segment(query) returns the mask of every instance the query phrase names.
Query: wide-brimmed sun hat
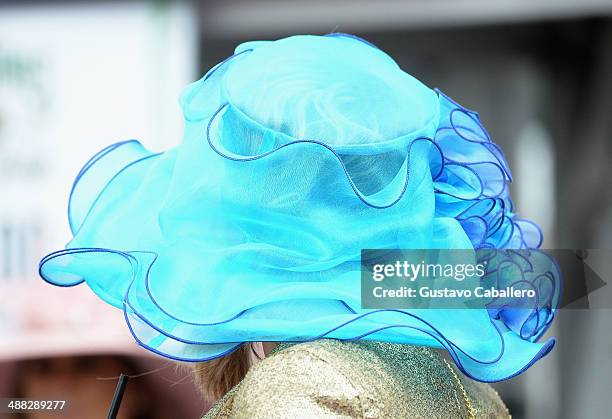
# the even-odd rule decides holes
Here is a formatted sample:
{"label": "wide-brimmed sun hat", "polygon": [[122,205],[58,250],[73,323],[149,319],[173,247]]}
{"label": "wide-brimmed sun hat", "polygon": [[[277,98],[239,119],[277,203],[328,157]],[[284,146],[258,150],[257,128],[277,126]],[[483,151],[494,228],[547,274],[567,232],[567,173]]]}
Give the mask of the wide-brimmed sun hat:
{"label": "wide-brimmed sun hat", "polygon": [[[332,34],[325,36],[296,36],[276,41],[247,42],[237,47],[235,54],[210,70],[202,79],[187,87],[180,99],[186,124],[183,143],[163,153],[152,153],[135,140],[114,144],[97,153],[78,173],[69,201],[69,222],[74,236],[65,249],[43,257],[39,274],[52,285],[71,286],[84,282],[101,298],[124,311],[128,327],[140,345],[163,356],[184,361],[201,361],[223,356],[247,341],[305,341],[322,338],[367,339],[445,347],[464,374],[481,381],[498,381],[518,374],[551,350],[555,339],[536,343],[554,318],[553,298],[517,316],[503,310],[370,310],[360,308],[360,253],[362,249],[527,249],[540,247],[543,238],[536,225],[515,215],[506,185],[512,178],[503,154],[480,123],[479,116],[401,70],[391,57],[367,42],[350,35]],[[518,282],[557,273],[536,272],[517,255]]]}

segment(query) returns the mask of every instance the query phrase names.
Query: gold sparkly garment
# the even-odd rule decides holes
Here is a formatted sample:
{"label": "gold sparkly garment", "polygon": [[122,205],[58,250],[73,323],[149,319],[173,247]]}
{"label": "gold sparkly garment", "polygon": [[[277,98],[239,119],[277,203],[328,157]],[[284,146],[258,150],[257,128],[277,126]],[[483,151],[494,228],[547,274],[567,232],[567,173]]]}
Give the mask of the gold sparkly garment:
{"label": "gold sparkly garment", "polygon": [[488,385],[471,380],[456,371],[437,351],[426,347],[363,341],[343,342],[332,339],[293,345],[282,344],[262,361],[252,367],[243,381],[229,392],[206,414],[205,418],[438,418],[506,418],[510,416],[507,409],[495,391]]}

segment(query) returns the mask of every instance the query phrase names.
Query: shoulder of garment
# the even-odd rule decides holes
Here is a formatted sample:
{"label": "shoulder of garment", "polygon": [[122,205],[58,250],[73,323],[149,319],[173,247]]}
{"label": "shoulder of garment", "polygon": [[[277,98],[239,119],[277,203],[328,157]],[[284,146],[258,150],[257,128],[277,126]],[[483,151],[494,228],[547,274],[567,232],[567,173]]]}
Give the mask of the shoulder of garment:
{"label": "shoulder of garment", "polygon": [[434,349],[417,346],[364,341],[346,342],[328,339],[293,345],[283,344],[269,356],[252,367],[242,382],[226,395],[205,417],[224,418],[286,418],[441,418],[456,417],[471,418],[509,417],[507,409],[495,391],[488,385],[470,380],[459,372]]}

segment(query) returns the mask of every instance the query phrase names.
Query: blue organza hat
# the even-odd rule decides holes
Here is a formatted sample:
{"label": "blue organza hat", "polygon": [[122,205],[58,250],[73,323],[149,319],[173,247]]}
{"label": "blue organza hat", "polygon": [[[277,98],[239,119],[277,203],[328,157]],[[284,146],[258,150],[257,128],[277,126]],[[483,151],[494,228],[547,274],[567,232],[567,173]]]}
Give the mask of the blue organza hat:
{"label": "blue organza hat", "polygon": [[[464,374],[481,381],[498,381],[520,373],[551,350],[555,340],[537,342],[553,319],[555,294],[518,314],[502,309],[440,310],[365,310],[360,305],[360,249],[536,249],[543,241],[538,227],[515,216],[506,186],[512,177],[502,153],[482,126],[477,113],[462,107],[439,91],[430,89],[400,69],[390,56],[364,40],[342,33],[323,36],[296,36],[272,42],[247,42],[237,47],[235,54],[210,70],[205,77],[187,87],[180,99],[186,125],[182,144],[162,153],[152,153],[135,140],[116,143],[97,153],[78,174],[69,199],[69,223],[74,236],[65,249],[46,255],[39,265],[42,278],[58,286],[73,286],[84,282],[103,300],[124,311],[127,324],[138,344],[165,357],[185,361],[201,361],[223,356],[247,341],[306,341],[322,338],[375,340],[446,348]],[[517,282],[552,276],[557,272],[538,272],[528,260],[511,260]]]}

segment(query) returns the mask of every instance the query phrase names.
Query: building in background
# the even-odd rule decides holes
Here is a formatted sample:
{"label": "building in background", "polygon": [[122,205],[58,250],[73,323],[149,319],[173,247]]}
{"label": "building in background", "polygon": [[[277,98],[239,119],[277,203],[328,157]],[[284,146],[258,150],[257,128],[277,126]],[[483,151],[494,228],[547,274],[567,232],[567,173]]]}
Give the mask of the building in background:
{"label": "building in background", "polygon": [[0,4],[0,397],[58,397],[58,388],[72,394],[68,409],[62,417],[104,417],[110,403],[117,376],[120,372],[132,374],[154,371],[130,382],[120,417],[196,417],[204,406],[187,370],[177,370],[172,363],[156,358],[137,346],[127,330],[121,312],[101,302],[88,289],[78,287],[60,292],[40,280],[37,271],[39,258],[53,249],[61,248],[71,236],[67,221],[66,204],[75,175],[94,153],[111,143],[132,138],[140,139],[149,148],[164,149],[181,140],[182,118],[177,97],[182,88],[196,78],[198,50],[197,21],[190,5],[181,3],[121,2],[20,3]]}

